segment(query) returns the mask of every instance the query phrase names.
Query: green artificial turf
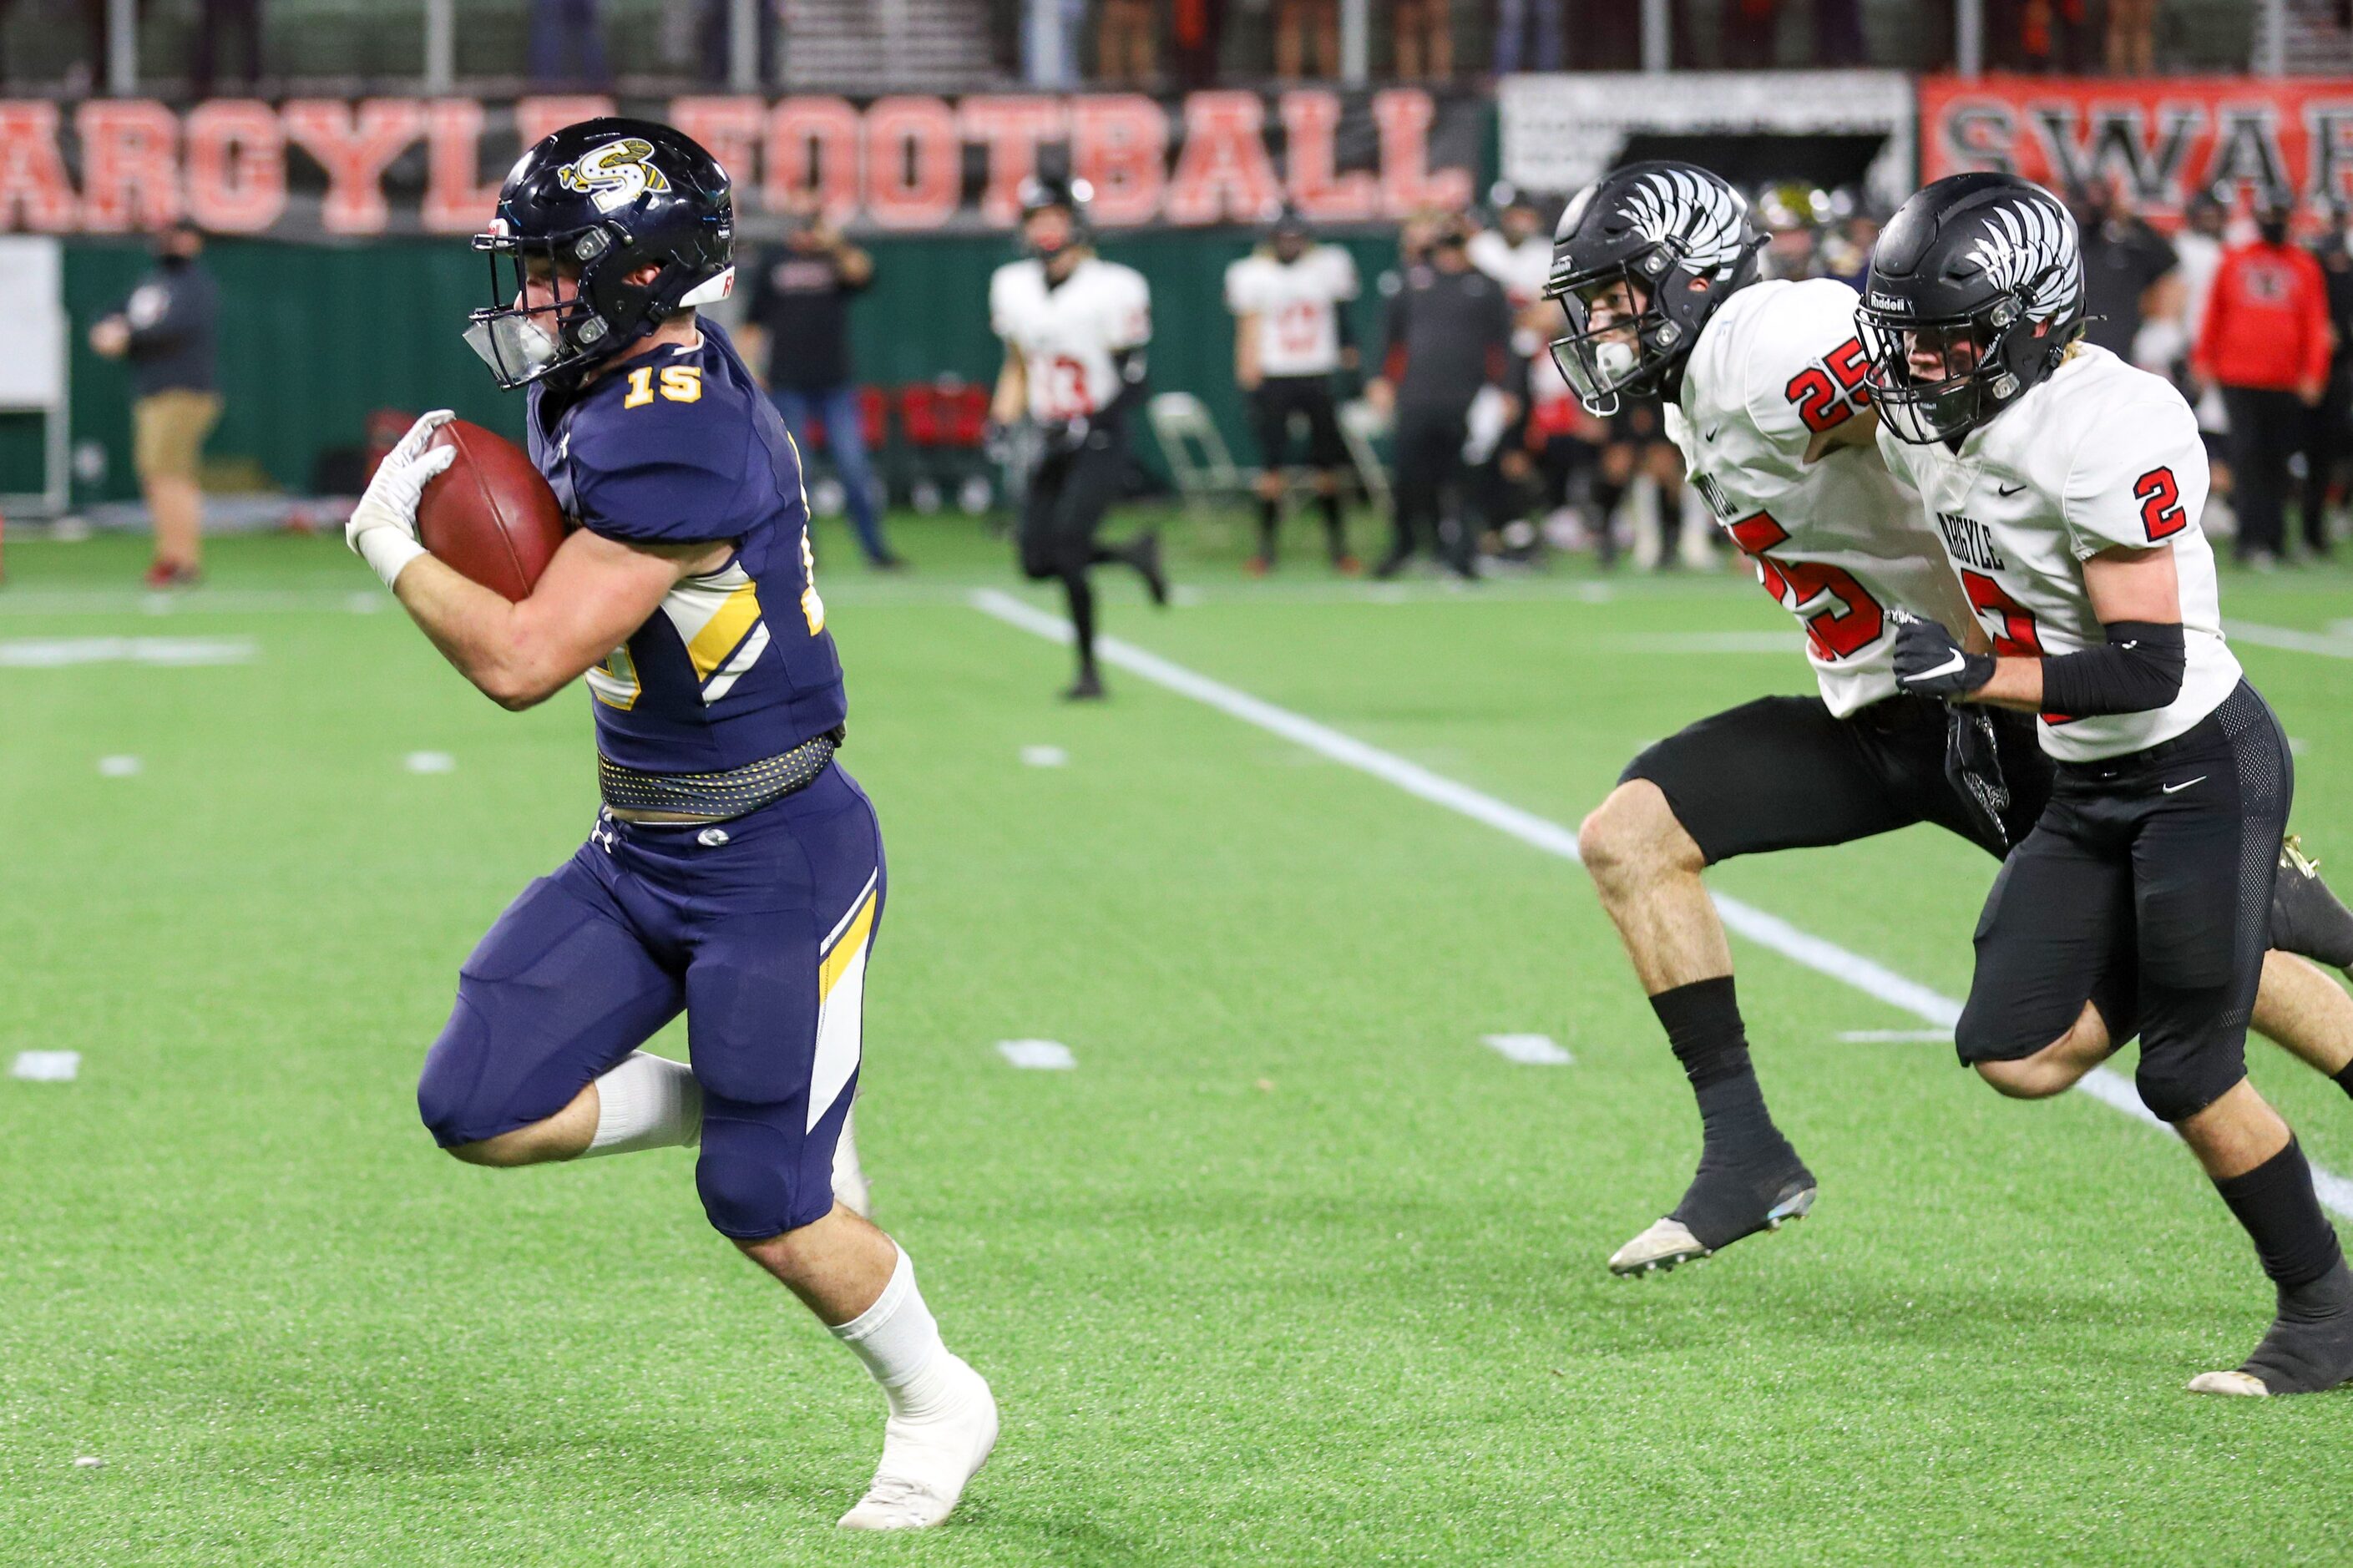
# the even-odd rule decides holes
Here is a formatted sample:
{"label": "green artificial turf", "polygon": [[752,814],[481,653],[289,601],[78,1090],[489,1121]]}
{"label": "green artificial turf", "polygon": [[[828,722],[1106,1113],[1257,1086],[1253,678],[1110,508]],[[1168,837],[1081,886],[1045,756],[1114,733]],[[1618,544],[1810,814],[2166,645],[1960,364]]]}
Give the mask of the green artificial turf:
{"label": "green artificial turf", "polygon": [[[1842,1042],[1841,1031],[1919,1028],[1920,1019],[1757,947],[1735,943],[1743,1000],[1767,1092],[1824,1185],[1812,1219],[1665,1279],[1617,1281],[1601,1260],[1680,1193],[1697,1144],[1688,1091],[1577,868],[1115,668],[1110,704],[1064,707],[1065,652],[968,606],[973,587],[1016,588],[1004,551],[965,522],[900,521],[911,577],[868,577],[837,546],[821,578],[853,696],[849,766],[883,814],[893,896],[871,975],[861,1140],[881,1221],[907,1245],[948,1339],[996,1384],[1004,1436],[950,1528],[919,1540],[836,1533],[880,1447],[881,1402],[847,1354],[702,1224],[686,1151],[515,1173],[458,1166],[417,1125],[413,1080],[470,945],[512,895],[586,835],[596,798],[586,695],[511,716],[471,693],[333,540],[224,540],[203,591],[151,605],[134,542],[8,542],[0,638],[249,638],[247,663],[0,665],[0,1049],[81,1052],[74,1082],[0,1081],[0,1562],[14,1564],[1167,1564],[1571,1563],[2325,1563],[2353,1557],[2353,1394],[2277,1403],[2194,1399],[2181,1383],[2246,1352],[2270,1314],[2249,1247],[2173,1140],[2080,1095],[2031,1107],[1999,1100],[1934,1043]],[[1332,583],[1300,523],[1295,559],[1262,584],[1239,574],[1240,527],[1179,531],[1187,603],[1155,615],[1124,584],[1105,593],[1109,633],[1572,827],[1641,743],[1735,700],[1809,686],[1794,641],[1673,639],[1788,626],[1756,586],[1730,574],[1598,581],[1581,565],[1470,591]],[[1957,997],[1990,864],[1958,842],[1920,828],[1870,843],[1723,867],[1720,889]],[[2302,745],[2297,825],[2353,872],[2353,725],[2345,658],[2247,645],[2242,657]],[[2228,614],[2324,637],[2353,610],[2353,577],[2326,572],[2225,582]],[[2259,1045],[2255,1072],[2324,1164],[2353,1174],[2353,1103]],[[1574,1065],[1519,1067],[1480,1043],[1498,1032],[1551,1035]],[[993,1047],[1030,1037],[1068,1044],[1075,1072],[1016,1071]]]}

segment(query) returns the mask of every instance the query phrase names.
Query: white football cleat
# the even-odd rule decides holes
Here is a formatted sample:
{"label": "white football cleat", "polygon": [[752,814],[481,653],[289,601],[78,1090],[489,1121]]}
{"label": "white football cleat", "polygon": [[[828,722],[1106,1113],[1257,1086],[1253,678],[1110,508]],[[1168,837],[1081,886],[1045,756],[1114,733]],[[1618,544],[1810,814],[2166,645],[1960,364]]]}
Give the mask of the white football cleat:
{"label": "white football cleat", "polygon": [[2269,1395],[2269,1390],[2262,1380],[2241,1370],[2204,1372],[2186,1384],[2189,1392],[2212,1394],[2263,1397]]}
{"label": "white football cleat", "polygon": [[1706,1258],[1712,1255],[1680,1221],[1668,1217],[1660,1219],[1612,1254],[1607,1265],[1615,1275],[1628,1276],[1672,1268],[1682,1263]]}
{"label": "white football cleat", "polygon": [[988,1458],[998,1434],[997,1407],[987,1380],[959,1358],[947,1354],[951,1365],[944,1370],[954,1389],[943,1412],[921,1420],[893,1417],[887,1422],[884,1449],[868,1493],[838,1521],[841,1528],[876,1531],[929,1529],[945,1522],[968,1482]]}
{"label": "white football cleat", "polygon": [[855,1142],[855,1100],[846,1114],[834,1155],[831,1176],[833,1191],[837,1201],[863,1218],[871,1218],[871,1184],[864,1174]]}

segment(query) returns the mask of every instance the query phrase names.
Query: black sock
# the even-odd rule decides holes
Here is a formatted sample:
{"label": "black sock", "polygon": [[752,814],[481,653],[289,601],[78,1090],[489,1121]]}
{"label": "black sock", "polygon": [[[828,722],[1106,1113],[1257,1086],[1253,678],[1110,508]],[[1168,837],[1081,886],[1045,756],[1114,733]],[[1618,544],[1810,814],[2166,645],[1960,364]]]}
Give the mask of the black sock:
{"label": "black sock", "polygon": [[1740,1164],[1788,1149],[1771,1119],[1751,1065],[1732,975],[1680,985],[1651,997],[1651,1003],[1697,1096],[1703,1119],[1704,1145],[1709,1153]]}
{"label": "black sock", "polygon": [[2220,1194],[2252,1238],[2265,1273],[2284,1290],[2291,1290],[2323,1277],[2337,1265],[2342,1256],[2337,1236],[2319,1205],[2308,1164],[2294,1137],[2279,1153],[2247,1173],[2214,1182]]}
{"label": "black sock", "polygon": [[2348,1066],[2332,1076],[2334,1079],[2349,1096],[2353,1096],[2353,1062],[2348,1062]]}
{"label": "black sock", "polygon": [[1258,522],[1260,538],[1260,556],[1271,563],[1275,556],[1277,534],[1280,527],[1282,504],[1280,499],[1261,497],[1259,504]]}
{"label": "black sock", "polygon": [[1093,676],[1096,668],[1094,649],[1095,635],[1094,599],[1090,583],[1084,572],[1066,573],[1062,578],[1082,677]]}
{"label": "black sock", "polygon": [[1321,495],[1319,501],[1332,559],[1336,563],[1347,555],[1345,526],[1340,497],[1335,493]]}

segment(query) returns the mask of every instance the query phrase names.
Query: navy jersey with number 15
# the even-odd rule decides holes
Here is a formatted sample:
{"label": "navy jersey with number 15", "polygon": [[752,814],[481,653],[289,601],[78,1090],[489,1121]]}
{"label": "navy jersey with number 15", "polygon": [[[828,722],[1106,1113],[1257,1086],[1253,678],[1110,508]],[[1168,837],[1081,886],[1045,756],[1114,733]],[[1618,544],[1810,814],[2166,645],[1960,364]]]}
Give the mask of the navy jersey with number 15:
{"label": "navy jersey with number 15", "polygon": [[714,571],[681,580],[644,625],[589,674],[600,752],[616,764],[658,773],[732,769],[779,754],[841,723],[847,712],[841,669],[814,581],[800,458],[783,423],[720,328],[703,323],[699,344],[664,347],[617,365],[569,398],[539,384],[530,389],[530,455],[571,520],[600,535],[635,544],[733,542],[734,552]]}

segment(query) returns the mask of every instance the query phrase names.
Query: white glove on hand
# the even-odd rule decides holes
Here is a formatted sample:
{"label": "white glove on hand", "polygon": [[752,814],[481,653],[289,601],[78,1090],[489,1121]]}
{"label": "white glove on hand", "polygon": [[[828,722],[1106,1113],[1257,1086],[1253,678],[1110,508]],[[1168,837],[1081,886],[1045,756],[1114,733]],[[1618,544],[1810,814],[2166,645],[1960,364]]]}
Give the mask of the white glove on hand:
{"label": "white glove on hand", "polygon": [[426,450],[437,429],[455,417],[452,410],[439,409],[423,415],[384,459],[345,525],[346,542],[390,589],[408,563],[427,552],[417,540],[417,514],[423,485],[449,468],[457,454],[453,447]]}

